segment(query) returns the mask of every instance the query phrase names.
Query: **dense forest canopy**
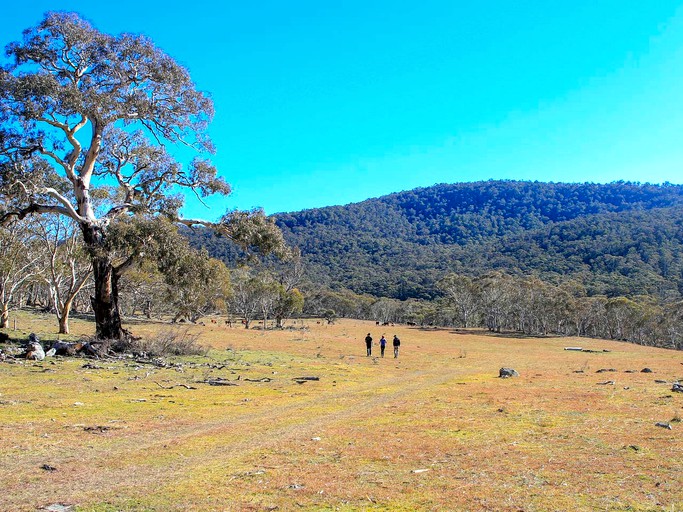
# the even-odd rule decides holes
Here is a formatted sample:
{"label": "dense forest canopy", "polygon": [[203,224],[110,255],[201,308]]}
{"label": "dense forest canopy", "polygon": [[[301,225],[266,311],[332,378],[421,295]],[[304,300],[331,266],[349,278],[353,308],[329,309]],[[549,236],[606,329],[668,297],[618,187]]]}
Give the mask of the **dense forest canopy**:
{"label": "dense forest canopy", "polygon": [[[658,185],[619,182],[608,184],[547,183],[516,181],[486,181],[470,183],[443,184],[401,192],[348,205],[314,209],[274,216],[288,243],[299,247],[312,281],[338,289],[347,289],[380,297],[429,299],[439,295],[436,283],[450,271],[476,277],[492,270],[500,270],[515,275],[537,275],[546,281],[558,283],[571,279],[580,280],[591,295],[652,295],[662,299],[675,299],[683,293],[683,186],[670,184]],[[238,258],[238,253],[213,235],[195,232],[191,237],[195,244],[207,247],[213,256],[228,260]]]}

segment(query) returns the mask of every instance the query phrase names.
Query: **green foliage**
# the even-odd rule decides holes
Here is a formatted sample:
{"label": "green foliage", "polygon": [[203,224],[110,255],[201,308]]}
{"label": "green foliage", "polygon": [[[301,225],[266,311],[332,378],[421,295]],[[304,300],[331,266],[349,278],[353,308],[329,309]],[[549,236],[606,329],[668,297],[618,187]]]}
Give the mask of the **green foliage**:
{"label": "green foliage", "polygon": [[174,307],[176,320],[184,317],[194,323],[202,316],[216,312],[225,312],[231,293],[230,275],[228,270],[223,262],[209,257],[205,252],[195,254],[191,251],[184,256],[179,264],[177,273],[166,279],[167,300]]}
{"label": "green foliage", "polygon": [[584,290],[572,283],[557,285],[543,281],[533,276],[511,276],[497,271],[475,278],[451,274],[440,282],[446,301],[437,308],[442,312],[451,307],[454,314],[451,318],[438,318],[433,322],[464,327],[485,327],[494,332],[515,331],[530,335],[543,335],[584,336],[613,339],[676,349],[683,348],[683,323],[680,313],[680,303],[665,303],[646,295],[627,297],[586,296]]}
{"label": "green foliage", "polygon": [[288,291],[284,286],[280,285],[278,288],[278,295],[275,302],[273,312],[278,327],[282,327],[282,322],[286,319],[301,313],[303,310],[305,300],[304,299],[304,295],[298,289],[294,288]]}
{"label": "green foliage", "polygon": [[142,305],[148,312],[162,301],[176,320],[185,319],[195,323],[201,316],[228,309],[226,304],[231,292],[229,271],[223,262],[209,257],[205,250],[196,250],[191,248],[186,238],[179,234],[175,225],[165,219],[138,217],[122,218],[111,226],[109,236],[109,251],[113,254],[135,255],[136,265],[125,274],[122,286],[124,293],[131,296],[129,302],[132,310]]}
{"label": "green foliage", "polygon": [[[398,193],[354,204],[307,210],[274,217],[289,244],[300,249],[308,277],[316,283],[378,297],[433,299],[441,294],[436,283],[451,271],[474,278],[496,269],[514,275],[535,274],[550,282],[578,281],[592,295],[604,294],[609,296],[647,294],[663,298],[680,297],[683,282],[683,186],[638,184],[621,182],[609,184],[577,184],[499,181],[445,184]],[[229,262],[243,256],[221,240],[206,233],[192,233],[191,238],[193,245],[206,247],[213,256]],[[332,307],[345,317],[344,308]]]}
{"label": "green foliage", "polygon": [[290,256],[290,252],[283,238],[282,233],[275,223],[273,219],[266,217],[262,209],[256,209],[249,211],[240,211],[236,210],[226,213],[215,227],[216,231],[222,235],[226,235],[244,251],[257,251],[264,255],[273,254],[280,258],[285,259]]}
{"label": "green foliage", "polygon": [[[338,316],[434,325],[483,326],[493,331],[512,330],[534,335],[554,334],[605,337],[680,349],[683,342],[680,303],[683,290],[683,186],[638,184],[621,182],[604,185],[491,181],[437,186],[404,192],[341,207],[323,208],[275,216],[289,243],[298,247],[312,284],[304,287],[306,302],[304,312],[313,316],[334,310]],[[228,260],[237,256],[223,251],[218,239],[206,238],[192,242],[205,245]]]}
{"label": "green foliage", "polygon": [[329,309],[324,311],[322,317],[326,320],[328,324],[333,324],[338,317],[334,310]]}

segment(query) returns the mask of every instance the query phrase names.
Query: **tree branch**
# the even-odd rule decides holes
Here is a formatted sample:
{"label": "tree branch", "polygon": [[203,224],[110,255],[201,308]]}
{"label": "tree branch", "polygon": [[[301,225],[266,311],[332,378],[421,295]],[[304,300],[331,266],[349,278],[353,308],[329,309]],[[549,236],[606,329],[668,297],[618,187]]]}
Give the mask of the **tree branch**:
{"label": "tree branch", "polygon": [[70,180],[74,181],[75,177],[73,170],[75,164],[82,151],[82,146],[75,136],[76,133],[87,124],[88,119],[85,115],[81,115],[81,120],[71,129],[68,124],[59,122],[53,119],[41,118],[37,120],[59,129],[63,132],[74,149],[68,156],[68,162],[65,162],[53,153],[48,151],[43,148],[40,148],[41,153],[45,154],[51,157],[60,165],[64,168]]}
{"label": "tree branch", "polygon": [[60,166],[64,169],[67,175],[71,179],[72,176],[74,176],[71,168],[68,163],[61,158],[53,152],[48,150],[41,146],[37,148],[38,152],[51,158]]}
{"label": "tree branch", "polygon": [[129,212],[133,205],[130,203],[123,203],[125,204],[118,205],[111,208],[104,216],[105,218],[112,219],[117,217],[125,213]]}
{"label": "tree branch", "polygon": [[55,189],[50,187],[43,188],[37,189],[37,192],[45,194],[53,198],[59,202],[66,209],[70,212],[70,217],[77,221],[84,221],[85,219],[81,217],[73,207],[68,199],[61,194]]}
{"label": "tree branch", "polygon": [[206,221],[198,219],[185,219],[179,218],[174,221],[190,228],[199,225],[219,231],[223,234],[226,234],[222,231],[220,231],[220,224],[213,222]]}
{"label": "tree branch", "polygon": [[124,262],[119,265],[114,267],[114,271],[117,276],[121,276],[125,272],[135,263],[136,258],[137,254],[133,254],[127,258]]}
{"label": "tree branch", "polygon": [[27,216],[33,214],[58,214],[67,216],[78,222],[82,222],[86,220],[78,215],[72,207],[68,208],[56,205],[44,205],[33,203],[28,206],[19,210],[6,212],[0,216],[0,226],[6,225],[14,218],[21,220]]}

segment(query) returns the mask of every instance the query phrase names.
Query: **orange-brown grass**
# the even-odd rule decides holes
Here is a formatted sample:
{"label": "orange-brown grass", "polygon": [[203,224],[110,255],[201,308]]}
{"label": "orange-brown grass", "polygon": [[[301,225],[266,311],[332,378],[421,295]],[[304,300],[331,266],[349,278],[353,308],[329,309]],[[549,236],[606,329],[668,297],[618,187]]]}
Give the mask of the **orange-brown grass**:
{"label": "orange-brown grass", "polygon": [[[344,320],[334,325],[305,321],[306,330],[259,331],[207,322],[190,328],[211,351],[207,357],[178,358],[176,367],[160,368],[127,360],[54,359],[38,363],[0,363],[0,510],[35,510],[53,503],[72,504],[77,511],[406,510],[683,510],[683,422],[683,394],[671,393],[671,382],[683,377],[682,353],[599,340],[492,336],[485,333],[401,327],[379,328],[368,322]],[[365,357],[364,335],[369,331],[375,336],[398,334],[402,341],[400,358],[395,361],[390,345],[384,359]],[[49,317],[21,316],[21,329],[50,337]],[[168,324],[140,323],[130,326],[138,335],[152,335]],[[498,379],[498,368],[511,366],[521,374],[518,378]],[[91,323],[73,322],[76,334],[92,334]],[[587,353],[562,350],[574,345],[611,352]],[[204,382],[219,378],[230,380],[237,386],[210,386]],[[298,384],[293,378],[314,375],[321,379]],[[655,422],[672,422],[672,430],[656,427]],[[615,368],[617,372],[595,373],[600,368]],[[40,468],[44,463],[57,469],[51,472]],[[101,368],[82,368],[87,361]],[[647,366],[656,373],[640,373]]]}

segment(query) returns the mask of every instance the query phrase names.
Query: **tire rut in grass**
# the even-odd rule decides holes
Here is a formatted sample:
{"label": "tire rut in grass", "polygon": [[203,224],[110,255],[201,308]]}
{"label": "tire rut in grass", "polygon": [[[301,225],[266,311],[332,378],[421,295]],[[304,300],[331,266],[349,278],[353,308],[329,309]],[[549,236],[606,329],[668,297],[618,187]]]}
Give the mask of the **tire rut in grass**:
{"label": "tire rut in grass", "polygon": [[[208,423],[196,425],[185,425],[175,430],[148,433],[130,440],[131,446],[115,452],[114,457],[119,460],[136,460],[139,453],[163,453],[169,450],[182,450],[186,445],[197,448],[164,467],[152,469],[149,464],[125,464],[114,469],[103,467],[101,461],[113,456],[96,446],[78,461],[82,468],[88,468],[88,473],[81,478],[76,475],[70,479],[69,489],[62,489],[66,497],[81,496],[84,500],[116,490],[117,494],[127,494],[135,488],[147,490],[151,487],[158,489],[167,484],[180,481],[194,468],[210,461],[242,458],[253,452],[301,437],[307,438],[318,433],[327,426],[358,417],[369,417],[373,410],[427,388],[447,382],[455,377],[451,372],[437,372],[433,369],[429,372],[417,371],[386,379],[382,375],[355,389],[326,391],[302,401]],[[225,440],[220,443],[210,442],[208,446],[202,444],[201,439],[217,439]],[[316,412],[322,409],[330,411],[322,414]],[[92,471],[96,467],[101,467],[101,471]]]}

